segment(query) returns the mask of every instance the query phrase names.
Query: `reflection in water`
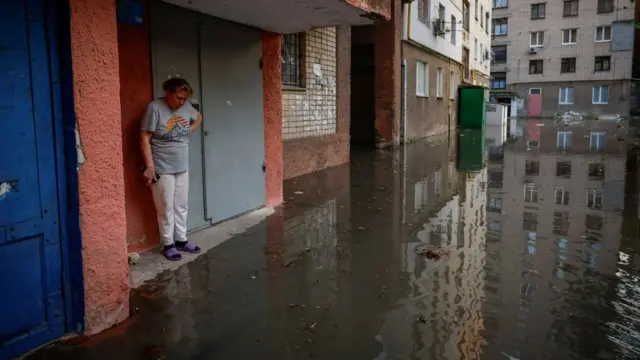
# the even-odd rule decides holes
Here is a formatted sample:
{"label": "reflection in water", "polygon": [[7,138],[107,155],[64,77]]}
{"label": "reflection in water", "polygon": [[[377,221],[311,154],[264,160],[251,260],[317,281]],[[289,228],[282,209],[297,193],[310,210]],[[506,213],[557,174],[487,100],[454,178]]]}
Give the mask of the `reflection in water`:
{"label": "reflection in water", "polygon": [[[467,132],[436,137],[398,150],[354,154],[351,164],[286,182],[286,204],[264,223],[223,244],[176,272],[168,273],[135,293],[131,303],[140,310],[127,328],[107,338],[82,347],[57,347],[37,354],[32,358],[99,359],[139,359],[160,353],[168,359],[526,359],[640,358],[638,244],[638,156],[633,152],[627,157],[622,131],[615,122],[595,122],[579,126],[566,126],[538,120],[517,123],[518,138],[505,144],[504,129],[489,128],[484,132]],[[416,254],[416,247],[427,244],[444,247],[450,252],[440,260],[428,260]]]}

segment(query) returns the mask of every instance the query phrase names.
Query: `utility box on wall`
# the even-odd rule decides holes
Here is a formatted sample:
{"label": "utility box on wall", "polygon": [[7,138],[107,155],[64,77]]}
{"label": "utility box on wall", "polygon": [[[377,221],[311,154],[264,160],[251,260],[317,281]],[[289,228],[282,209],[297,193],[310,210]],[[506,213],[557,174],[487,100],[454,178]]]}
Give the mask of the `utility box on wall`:
{"label": "utility box on wall", "polygon": [[471,86],[467,87],[461,87],[459,90],[458,104],[459,120],[459,126],[461,130],[466,129],[482,129],[485,127],[486,119],[486,111],[485,88],[477,86]]}

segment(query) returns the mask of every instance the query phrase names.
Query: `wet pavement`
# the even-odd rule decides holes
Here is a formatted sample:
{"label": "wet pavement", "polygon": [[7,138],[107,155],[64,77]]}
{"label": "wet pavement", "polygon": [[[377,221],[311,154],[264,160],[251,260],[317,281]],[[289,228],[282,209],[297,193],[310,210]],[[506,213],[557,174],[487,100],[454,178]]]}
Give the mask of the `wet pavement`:
{"label": "wet pavement", "polygon": [[[285,182],[285,204],[266,220],[175,271],[165,273],[132,292],[133,316],[125,324],[80,344],[58,344],[31,355],[28,360],[45,359],[217,359],[631,359],[640,357],[640,295],[638,264],[638,156],[627,136],[627,126],[609,120],[568,126],[550,121],[524,120],[510,130],[518,137],[506,143],[503,129],[437,136],[396,151],[355,151],[350,164]],[[437,257],[425,256],[415,250],[427,245],[442,251]]]}

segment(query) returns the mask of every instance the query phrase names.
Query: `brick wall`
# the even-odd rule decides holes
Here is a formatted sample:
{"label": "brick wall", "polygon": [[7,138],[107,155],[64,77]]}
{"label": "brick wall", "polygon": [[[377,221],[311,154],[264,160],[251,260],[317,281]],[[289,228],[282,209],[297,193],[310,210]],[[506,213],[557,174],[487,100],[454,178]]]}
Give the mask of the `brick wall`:
{"label": "brick wall", "polygon": [[305,72],[305,86],[301,89],[283,89],[282,99],[283,103],[283,139],[290,139],[328,135],[336,132],[336,86],[337,78],[336,55],[336,28],[319,28],[310,30],[305,33],[304,47],[305,49],[303,57],[306,65],[302,68]]}
{"label": "brick wall", "polygon": [[[335,129],[331,134],[318,136],[290,137],[284,137],[283,148],[284,179],[288,179],[326,168],[349,162],[350,87],[351,41],[351,31],[349,26],[342,26],[334,29],[335,39],[335,116]],[[290,96],[292,91],[283,89],[283,98]],[[285,126],[285,120],[283,119],[283,134]],[[283,118],[286,111],[283,105]],[[308,71],[313,71],[313,65]],[[311,79],[307,79],[308,86]],[[307,55],[307,59],[312,60]]]}

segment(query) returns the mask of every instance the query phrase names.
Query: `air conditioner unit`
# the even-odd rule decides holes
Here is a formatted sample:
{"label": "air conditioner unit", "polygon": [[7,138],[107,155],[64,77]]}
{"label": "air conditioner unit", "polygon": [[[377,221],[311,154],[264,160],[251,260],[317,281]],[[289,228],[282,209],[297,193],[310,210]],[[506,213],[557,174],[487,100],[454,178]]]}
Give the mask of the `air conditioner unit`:
{"label": "air conditioner unit", "polygon": [[535,47],[530,47],[529,50],[529,54],[534,54],[538,53],[539,48]]}
{"label": "air conditioner unit", "polygon": [[446,32],[445,25],[445,21],[442,19],[436,19],[434,23],[434,31],[435,35],[437,35],[444,36]]}

